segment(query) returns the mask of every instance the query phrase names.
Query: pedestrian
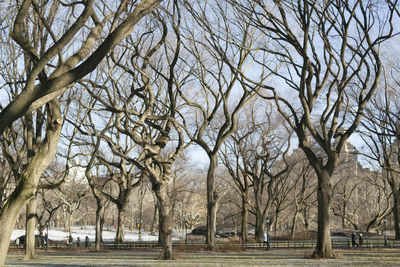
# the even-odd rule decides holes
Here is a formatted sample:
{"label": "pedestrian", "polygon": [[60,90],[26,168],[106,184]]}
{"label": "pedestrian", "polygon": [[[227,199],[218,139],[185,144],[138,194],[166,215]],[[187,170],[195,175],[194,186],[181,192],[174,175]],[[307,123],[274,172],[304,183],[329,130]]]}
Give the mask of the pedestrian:
{"label": "pedestrian", "polygon": [[352,241],[352,247],[355,247],[356,245],[356,234],[353,232],[351,237]]}
{"label": "pedestrian", "polygon": [[69,245],[70,241],[69,236],[66,236],[66,248],[69,248]]}
{"label": "pedestrian", "polygon": [[85,248],[88,249],[89,247],[89,238],[87,235],[85,238]]}
{"label": "pedestrian", "polygon": [[69,236],[69,248],[72,249],[73,243],[73,237],[71,236]]}
{"label": "pedestrian", "polygon": [[41,249],[44,249],[44,237],[41,233],[40,235],[40,241]]}
{"label": "pedestrian", "polygon": [[359,246],[361,247],[363,243],[363,236],[360,232],[359,237]]}
{"label": "pedestrian", "polygon": [[77,237],[77,248],[81,247],[80,246],[80,237]]}
{"label": "pedestrian", "polygon": [[267,250],[270,250],[271,244],[271,239],[269,234],[267,234]]}
{"label": "pedestrian", "polygon": [[15,243],[16,247],[19,248],[20,244],[20,239],[19,238],[20,237],[16,238]]}
{"label": "pedestrian", "polygon": [[44,241],[45,249],[46,250],[48,250],[48,235],[49,234],[45,233]]}
{"label": "pedestrian", "polygon": [[263,241],[263,247],[266,247],[267,245],[268,236],[267,232],[264,232]]}

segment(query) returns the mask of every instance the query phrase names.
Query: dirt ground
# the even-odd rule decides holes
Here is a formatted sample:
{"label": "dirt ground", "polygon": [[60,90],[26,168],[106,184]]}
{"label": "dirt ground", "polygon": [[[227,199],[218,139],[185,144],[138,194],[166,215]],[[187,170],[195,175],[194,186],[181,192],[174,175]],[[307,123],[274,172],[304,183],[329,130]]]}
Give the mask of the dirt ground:
{"label": "dirt ground", "polygon": [[400,249],[349,249],[335,250],[338,257],[334,259],[315,260],[308,257],[312,251],[308,249],[273,249],[268,251],[264,250],[251,250],[239,252],[199,252],[193,253],[175,252],[175,260],[169,261],[162,261],[158,260],[159,251],[157,249],[149,250],[142,249],[142,250],[118,251],[117,250],[97,252],[91,251],[66,250],[38,251],[36,259],[31,261],[22,261],[23,255],[22,251],[11,250],[6,259],[6,266],[108,266],[169,266],[173,267],[184,266],[211,266],[215,267],[220,266],[400,266]]}

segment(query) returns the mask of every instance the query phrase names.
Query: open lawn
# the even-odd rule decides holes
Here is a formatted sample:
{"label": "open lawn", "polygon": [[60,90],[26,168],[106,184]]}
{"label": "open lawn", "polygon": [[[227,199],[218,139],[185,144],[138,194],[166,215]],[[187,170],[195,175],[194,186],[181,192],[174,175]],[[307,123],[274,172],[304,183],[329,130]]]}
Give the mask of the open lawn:
{"label": "open lawn", "polygon": [[220,266],[400,266],[400,249],[338,249],[334,251],[339,255],[336,259],[313,260],[306,257],[311,254],[311,249],[273,249],[269,251],[261,250],[250,250],[243,252],[208,252],[186,253],[176,253],[176,260],[170,261],[158,261],[159,250],[139,251],[117,251],[92,252],[84,251],[50,251],[46,252],[38,251],[37,259],[30,261],[22,261],[23,255],[21,252],[10,252],[7,257],[5,266],[109,266],[171,266],[175,267],[180,266],[211,266],[215,267]]}

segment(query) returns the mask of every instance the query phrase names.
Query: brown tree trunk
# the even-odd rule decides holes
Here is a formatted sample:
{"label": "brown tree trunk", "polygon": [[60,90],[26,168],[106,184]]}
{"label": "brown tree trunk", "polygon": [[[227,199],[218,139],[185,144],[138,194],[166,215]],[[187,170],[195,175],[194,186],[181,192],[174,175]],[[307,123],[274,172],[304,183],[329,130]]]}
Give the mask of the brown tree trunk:
{"label": "brown tree trunk", "polygon": [[332,249],[330,233],[330,207],[332,195],[332,190],[330,182],[330,176],[328,172],[323,170],[319,173],[317,173],[318,179],[318,188],[317,192],[318,202],[318,226],[317,243],[316,248],[313,254],[314,258],[329,258],[336,257]]}
{"label": "brown tree trunk", "polygon": [[342,208],[343,210],[343,215],[341,219],[342,225],[343,230],[345,227],[346,229],[346,221],[345,217],[346,219],[347,207],[347,201],[345,200],[344,199]]}
{"label": "brown tree trunk", "polygon": [[24,260],[31,260],[35,258],[35,239],[36,219],[36,215],[35,217],[36,212],[37,200],[36,196],[33,196],[29,201],[26,206],[26,221],[25,242],[25,253]]}
{"label": "brown tree trunk", "polygon": [[400,191],[397,189],[399,188],[392,188],[393,196],[393,208],[392,208],[394,220],[395,235],[395,239],[398,240],[400,240],[400,217],[399,219],[400,213]]}
{"label": "brown tree trunk", "polygon": [[310,205],[305,205],[303,211],[304,224],[304,228],[306,231],[309,230],[310,220],[309,214],[310,212]]}
{"label": "brown tree trunk", "polygon": [[298,204],[296,204],[295,212],[293,217],[292,220],[291,235],[290,233],[291,239],[294,239],[295,235],[296,227],[298,212]]}
{"label": "brown tree trunk", "polygon": [[52,113],[47,126],[46,136],[45,140],[22,175],[21,179],[17,187],[10,197],[1,211],[0,216],[0,266],[4,266],[5,260],[9,246],[11,236],[17,217],[24,206],[32,196],[36,193],[37,185],[42,174],[54,158],[59,140],[62,124],[58,100],[52,100],[49,104]]}
{"label": "brown tree trunk", "polygon": [[247,231],[248,219],[248,207],[247,194],[244,194],[242,197],[242,213],[241,232],[241,237],[243,242],[246,242],[248,239]]}
{"label": "brown tree trunk", "polygon": [[117,231],[115,241],[116,244],[123,243],[124,243],[124,224],[125,210],[125,206],[118,206],[118,216],[117,227]]}
{"label": "brown tree trunk", "polygon": [[72,218],[73,214],[72,211],[72,207],[69,207],[70,211],[69,209],[68,216],[68,226],[69,236],[72,237]]}
{"label": "brown tree trunk", "polygon": [[256,225],[255,234],[256,242],[263,242],[264,236],[265,225],[267,214],[269,212],[263,212],[260,205],[258,204],[257,203],[256,212]]}
{"label": "brown tree trunk", "polygon": [[206,245],[205,250],[215,250],[216,223],[217,212],[218,200],[218,195],[215,190],[214,185],[215,175],[217,167],[217,155],[209,155],[210,163],[208,172],[207,177],[207,228]]}
{"label": "brown tree trunk", "polygon": [[95,245],[95,249],[97,250],[101,250],[102,234],[103,227],[104,213],[104,205],[102,205],[98,203],[98,206],[96,212],[96,228]]}
{"label": "brown tree trunk", "polygon": [[265,219],[262,213],[258,214],[257,212],[258,217],[256,221],[256,241],[259,242],[263,242],[264,234],[264,229],[265,225],[264,223]]}
{"label": "brown tree trunk", "polygon": [[154,208],[153,218],[150,229],[151,234],[153,235],[155,231],[153,230],[155,230],[155,226],[157,221],[158,211],[158,205],[159,204],[155,203]]}
{"label": "brown tree trunk", "polygon": [[[167,183],[163,184],[158,183],[155,187],[155,191],[157,198],[159,214],[159,230],[160,242],[162,250],[160,257],[161,260],[169,260],[173,259],[172,250],[172,245],[171,238],[172,234],[171,225],[171,205],[167,190]],[[167,178],[165,181],[169,181]]]}

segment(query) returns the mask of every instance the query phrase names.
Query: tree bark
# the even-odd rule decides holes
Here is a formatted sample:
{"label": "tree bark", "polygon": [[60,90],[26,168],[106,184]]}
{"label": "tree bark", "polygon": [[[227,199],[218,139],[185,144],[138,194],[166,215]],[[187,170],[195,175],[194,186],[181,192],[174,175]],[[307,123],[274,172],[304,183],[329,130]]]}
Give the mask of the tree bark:
{"label": "tree bark", "polygon": [[37,200],[36,196],[33,196],[29,201],[27,205],[26,206],[26,221],[25,242],[25,253],[24,260],[31,260],[35,258],[35,236],[36,222],[36,218],[35,213],[36,215]]}
{"label": "tree bark", "polygon": [[118,216],[117,227],[117,231],[115,241],[116,244],[123,243],[124,243],[124,224],[125,210],[125,206],[120,206],[119,204],[118,209]]}
{"label": "tree bark", "polygon": [[241,232],[241,237],[243,242],[246,242],[248,239],[247,231],[248,219],[248,203],[247,194],[243,194],[242,197],[242,213]]}
{"label": "tree bark", "polygon": [[73,214],[72,211],[72,207],[69,207],[70,211],[69,209],[68,216],[68,228],[69,236],[72,237],[72,218]]}
{"label": "tree bark", "polygon": [[258,210],[256,216],[257,216],[256,221],[256,241],[259,242],[263,242],[265,225],[266,218],[266,214],[268,213],[263,213],[260,208],[260,210]]}
{"label": "tree bark", "polygon": [[[169,260],[173,259],[171,238],[172,234],[171,225],[171,206],[170,199],[168,195],[167,183],[163,184],[158,183],[155,189],[155,193],[157,198],[159,214],[159,225],[160,241],[162,250],[160,257],[161,260]],[[165,181],[169,181],[167,178]]]}
{"label": "tree bark", "polygon": [[97,251],[101,250],[102,234],[103,229],[104,211],[104,205],[102,205],[98,203],[98,205],[96,211],[96,229],[95,244],[95,248]]}
{"label": "tree bark", "polygon": [[315,251],[313,253],[313,257],[318,258],[331,258],[336,257],[332,249],[330,233],[330,207],[332,196],[332,190],[330,182],[331,175],[325,170],[321,170],[323,171],[317,172],[318,180],[318,187],[317,191],[318,203],[318,226],[317,243]]}
{"label": "tree bark", "polygon": [[155,202],[154,209],[153,217],[150,229],[151,234],[153,235],[154,234],[155,226],[157,221],[158,209],[159,211],[158,206],[158,204],[156,203]]}
{"label": "tree bark", "polygon": [[293,218],[292,217],[292,221],[291,234],[290,235],[292,239],[294,239],[296,228],[297,218],[299,211],[298,212],[299,208],[298,210],[298,204],[296,204],[296,206]]}
{"label": "tree bark", "polygon": [[400,217],[399,219],[400,213],[400,191],[397,189],[399,188],[392,188],[393,202],[393,208],[392,208],[394,220],[395,235],[395,239],[398,240],[400,240]]}
{"label": "tree bark", "polygon": [[9,246],[11,236],[17,217],[24,206],[28,201],[35,194],[40,177],[53,159],[56,152],[62,126],[62,122],[58,100],[52,100],[49,104],[49,109],[51,109],[51,115],[47,125],[46,138],[40,146],[39,149],[22,175],[21,180],[1,211],[0,216],[0,266],[4,266],[5,260]]}
{"label": "tree bark", "polygon": [[218,200],[218,195],[215,190],[214,185],[215,175],[217,167],[217,155],[209,155],[210,164],[207,176],[207,228],[206,245],[205,250],[215,250],[216,223],[217,212]]}

